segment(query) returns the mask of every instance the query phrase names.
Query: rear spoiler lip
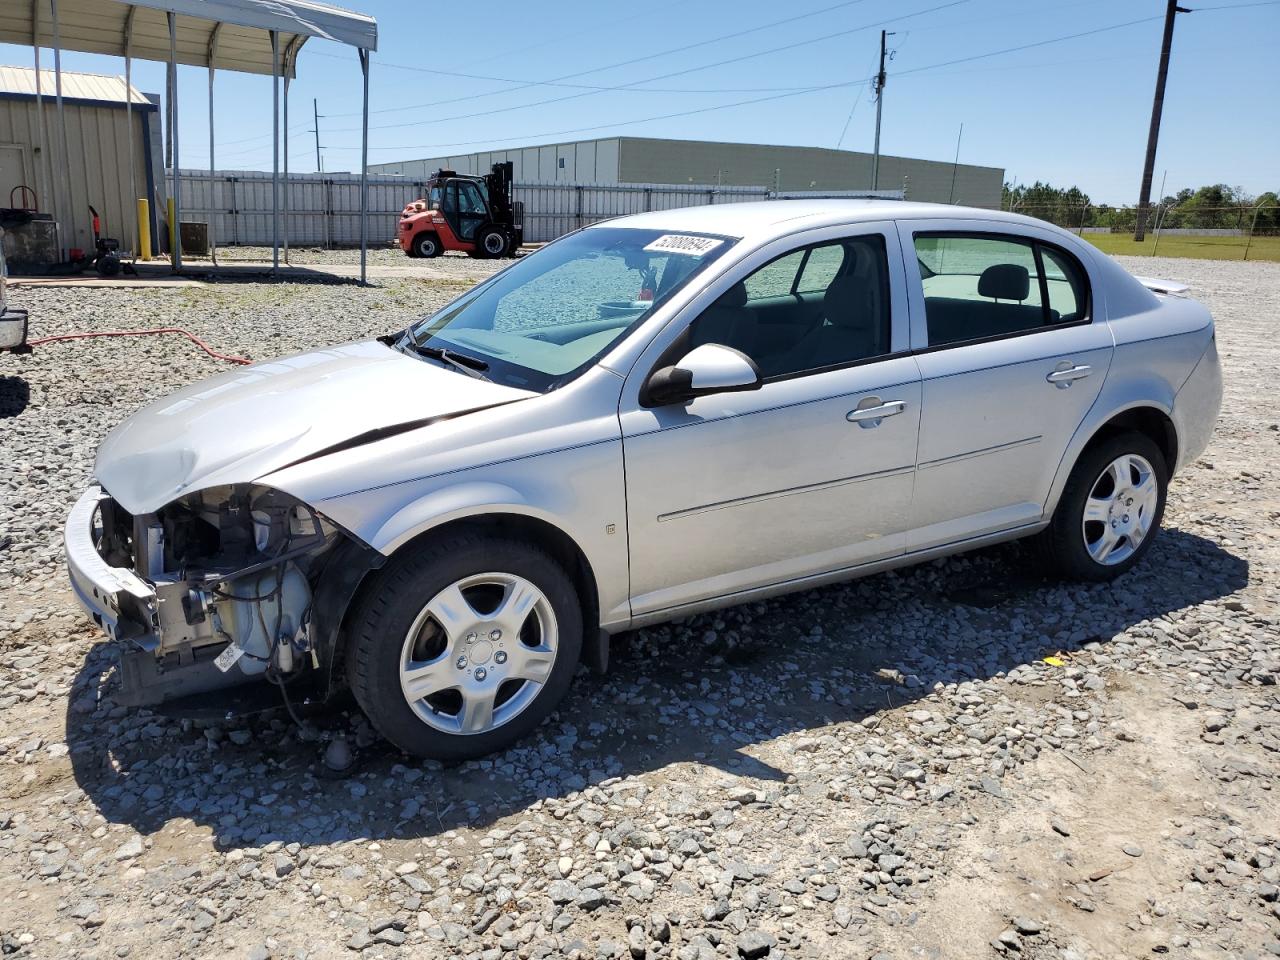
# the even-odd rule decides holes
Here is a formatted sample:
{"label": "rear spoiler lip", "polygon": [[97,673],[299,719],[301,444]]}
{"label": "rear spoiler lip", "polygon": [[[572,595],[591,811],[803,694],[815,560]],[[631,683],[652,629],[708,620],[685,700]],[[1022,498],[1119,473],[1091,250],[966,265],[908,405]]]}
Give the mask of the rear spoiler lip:
{"label": "rear spoiler lip", "polygon": [[1169,280],[1144,277],[1135,277],[1145,288],[1153,292],[1172,296],[1185,297],[1189,295],[1190,289],[1189,285]]}

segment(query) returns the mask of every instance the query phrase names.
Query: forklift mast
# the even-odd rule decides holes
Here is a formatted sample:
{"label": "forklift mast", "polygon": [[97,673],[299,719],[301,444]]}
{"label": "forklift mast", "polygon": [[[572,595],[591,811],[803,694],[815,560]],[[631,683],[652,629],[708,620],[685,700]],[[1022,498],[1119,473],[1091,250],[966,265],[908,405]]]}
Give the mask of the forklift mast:
{"label": "forklift mast", "polygon": [[486,187],[491,208],[492,219],[496,222],[510,224],[515,220],[513,205],[513,161],[492,164],[491,172],[482,178]]}

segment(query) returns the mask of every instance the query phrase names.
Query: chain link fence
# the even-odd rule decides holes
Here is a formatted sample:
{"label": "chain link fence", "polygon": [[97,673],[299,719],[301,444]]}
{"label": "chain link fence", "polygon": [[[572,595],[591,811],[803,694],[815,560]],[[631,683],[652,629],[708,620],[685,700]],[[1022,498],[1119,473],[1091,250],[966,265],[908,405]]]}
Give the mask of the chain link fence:
{"label": "chain link fence", "polygon": [[1251,259],[1280,260],[1280,205],[1272,203],[1250,205],[1206,206],[1191,203],[1173,204],[1153,204],[1148,207],[1145,240],[1135,241],[1139,209],[1137,205],[1063,204],[1041,205],[1013,204],[1010,211],[1044,220],[1072,231],[1109,253],[1156,256],[1196,256],[1212,259],[1247,260]]}

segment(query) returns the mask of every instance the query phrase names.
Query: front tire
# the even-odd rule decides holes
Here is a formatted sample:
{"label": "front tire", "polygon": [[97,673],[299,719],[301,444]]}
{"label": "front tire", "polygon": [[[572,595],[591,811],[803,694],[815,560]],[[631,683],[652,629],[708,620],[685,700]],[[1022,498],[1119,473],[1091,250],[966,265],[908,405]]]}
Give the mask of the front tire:
{"label": "front tire", "polygon": [[1169,471],[1161,449],[1148,436],[1128,430],[1101,441],[1085,451],[1072,470],[1049,527],[1037,537],[1041,555],[1051,569],[1068,579],[1103,582],[1115,579],[1136,565],[1150,548],[1159,531],[1166,500]]}
{"label": "front tire", "polygon": [[483,258],[501,258],[507,254],[509,245],[508,237],[504,231],[497,227],[488,227],[481,230],[476,237],[476,252]]}
{"label": "front tire", "polygon": [[434,233],[420,233],[413,239],[412,246],[415,257],[432,258],[437,256],[442,252],[439,239]]}
{"label": "front tire", "polygon": [[553,711],[567,691],[579,659],[583,632],[581,606],[571,578],[551,556],[529,543],[484,536],[456,536],[425,545],[393,560],[379,572],[354,614],[349,632],[348,673],[354,695],[377,730],[400,749],[419,757],[451,761],[471,759],[506,748],[532,731]]}

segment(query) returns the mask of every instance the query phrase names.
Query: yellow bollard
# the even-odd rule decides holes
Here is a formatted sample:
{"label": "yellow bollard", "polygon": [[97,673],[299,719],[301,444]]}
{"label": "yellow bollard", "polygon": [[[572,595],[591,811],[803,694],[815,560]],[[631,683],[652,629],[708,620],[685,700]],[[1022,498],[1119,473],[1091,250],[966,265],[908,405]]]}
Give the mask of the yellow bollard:
{"label": "yellow bollard", "polygon": [[151,246],[149,200],[145,198],[140,198],[136,201],[137,205],[138,237],[140,250],[136,252],[137,258],[145,261],[152,260]]}
{"label": "yellow bollard", "polygon": [[169,255],[171,262],[175,260],[175,252],[179,241],[177,233],[174,198],[171,197],[167,199],[167,218],[169,242]]}

